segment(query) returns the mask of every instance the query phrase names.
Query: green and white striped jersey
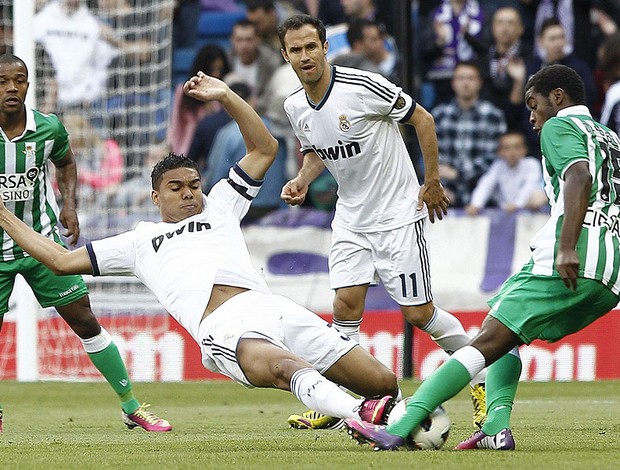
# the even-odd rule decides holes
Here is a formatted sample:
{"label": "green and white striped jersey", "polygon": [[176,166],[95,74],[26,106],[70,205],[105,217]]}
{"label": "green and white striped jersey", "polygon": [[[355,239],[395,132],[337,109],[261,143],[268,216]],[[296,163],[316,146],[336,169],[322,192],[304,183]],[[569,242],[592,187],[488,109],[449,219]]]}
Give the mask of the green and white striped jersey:
{"label": "green and white striped jersey", "polygon": [[564,177],[567,170],[573,163],[587,161],[593,181],[588,208],[576,248],[580,259],[580,276],[601,281],[616,294],[620,293],[620,281],[619,277],[620,259],[620,140],[615,133],[593,119],[586,106],[574,106],[564,109],[544,124],[540,135],[545,189],[551,204],[551,215],[549,220],[531,240],[534,275],[558,275],[554,265],[564,213]]}
{"label": "green and white striped jersey", "polygon": [[[68,132],[55,114],[48,115],[26,108],[26,129],[22,135],[9,140],[4,131],[0,127],[0,195],[8,209],[36,231],[50,238],[58,232],[57,224],[59,211],[48,172],[48,160],[56,161],[62,159],[69,149]],[[0,261],[8,261],[28,256],[1,228],[2,248],[0,252]]]}

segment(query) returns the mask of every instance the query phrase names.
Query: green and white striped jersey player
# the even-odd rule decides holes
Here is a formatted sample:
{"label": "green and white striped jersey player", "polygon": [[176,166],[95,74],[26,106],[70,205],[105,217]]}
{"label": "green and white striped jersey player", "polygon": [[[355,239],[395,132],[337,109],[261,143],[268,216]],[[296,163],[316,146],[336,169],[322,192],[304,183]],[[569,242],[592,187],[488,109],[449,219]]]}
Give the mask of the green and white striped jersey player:
{"label": "green and white striped jersey player", "polygon": [[509,424],[522,367],[518,347],[536,340],[557,341],[586,327],[618,305],[620,245],[618,222],[620,202],[620,142],[617,135],[594,120],[585,104],[584,84],[578,74],[567,66],[555,64],[543,68],[530,78],[525,87],[525,101],[530,111],[530,122],[540,135],[547,194],[552,205],[550,220],[531,240],[532,257],[521,270],[509,278],[489,303],[491,310],[471,343],[457,351],[421,385],[407,403],[405,414],[386,428],[372,427],[356,421],[344,420],[350,434],[360,442],[372,442],[378,449],[393,449],[403,446],[407,437],[435,407],[457,394],[483,367],[487,366],[487,419],[481,429],[456,446],[460,450],[484,449],[513,450],[516,444]]}
{"label": "green and white striped jersey player", "polygon": [[541,230],[531,239],[532,255],[532,274],[553,275],[555,256],[564,214],[564,173],[574,163],[582,161],[587,163],[592,177],[592,186],[587,209],[576,247],[579,258],[579,277],[599,280],[616,294],[620,291],[619,263],[620,221],[620,140],[615,133],[593,119],[587,107],[581,104],[562,109],[545,124],[540,134],[546,192],[551,204],[551,217]]}
{"label": "green and white striped jersey player", "polygon": [[[21,219],[36,231],[49,238],[59,240],[59,232],[57,227],[59,210],[48,173],[48,160],[57,162],[63,159],[69,149],[68,132],[55,114],[44,114],[32,109],[26,108],[26,126],[22,135],[10,140],[2,129],[0,133],[0,196],[7,207]],[[2,230],[2,249],[0,253],[0,261],[9,261],[29,256]]]}
{"label": "green and white striped jersey player", "polygon": [[[66,229],[64,234],[72,245],[76,245],[80,232],[75,201],[77,178],[76,162],[70,145],[67,131],[56,115],[43,114],[26,106],[25,100],[29,87],[27,67],[23,60],[11,54],[2,54],[0,58],[0,196],[7,207],[27,225],[48,239],[61,244],[58,222]],[[171,431],[171,425],[148,410],[135,398],[127,371],[119,352],[110,335],[99,323],[91,310],[87,287],[80,275],[58,275],[22,250],[5,231],[0,229],[2,244],[0,252],[0,330],[3,324],[4,315],[9,309],[9,301],[17,274],[21,274],[31,288],[42,307],[54,307],[80,339],[92,362],[106,379],[120,399],[123,419],[128,428],[141,427],[148,431]],[[48,173],[49,162],[56,167],[56,178],[63,201],[62,211],[58,207]]]}

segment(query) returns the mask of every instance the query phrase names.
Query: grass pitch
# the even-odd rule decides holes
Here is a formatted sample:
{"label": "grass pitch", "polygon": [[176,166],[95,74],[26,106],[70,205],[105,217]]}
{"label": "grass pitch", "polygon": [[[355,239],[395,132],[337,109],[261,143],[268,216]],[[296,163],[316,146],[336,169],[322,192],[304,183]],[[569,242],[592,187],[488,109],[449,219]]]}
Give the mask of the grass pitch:
{"label": "grass pitch", "polygon": [[[582,468],[605,469],[620,468],[620,381],[587,383],[522,383],[518,391],[512,425],[517,445],[516,452],[479,451],[459,452],[450,450],[472,432],[470,399],[467,391],[444,404],[453,421],[450,437],[445,447],[438,451],[394,452],[374,452],[367,446],[357,446],[343,431],[306,431],[289,429],[285,421],[289,414],[305,410],[290,393],[272,390],[249,390],[230,382],[199,382],[164,384],[135,384],[138,399],[153,403],[152,409],[172,422],[174,430],[170,433],[150,434],[138,429],[128,430],[122,423],[116,398],[106,383],[21,383],[0,381],[0,400],[4,407],[4,432],[0,434],[0,469],[97,469],[114,468],[137,469],[229,469],[398,469],[409,468],[432,469],[573,469]],[[418,384],[404,380],[401,387],[408,396]]]}

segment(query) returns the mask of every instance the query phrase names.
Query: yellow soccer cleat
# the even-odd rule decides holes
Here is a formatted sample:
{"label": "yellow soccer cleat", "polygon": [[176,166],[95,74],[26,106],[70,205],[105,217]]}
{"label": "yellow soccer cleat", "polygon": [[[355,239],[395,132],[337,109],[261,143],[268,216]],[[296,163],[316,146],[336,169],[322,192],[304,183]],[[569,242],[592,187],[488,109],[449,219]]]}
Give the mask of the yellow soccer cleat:
{"label": "yellow soccer cleat", "polygon": [[287,420],[290,427],[297,429],[340,429],[344,424],[343,419],[331,417],[318,412],[317,411],[309,410],[300,415],[292,414]]}
{"label": "yellow soccer cleat", "polygon": [[486,402],[486,392],[484,383],[481,383],[471,386],[471,391],[473,407],[473,423],[477,428],[482,429],[483,424],[486,420],[487,415]]}

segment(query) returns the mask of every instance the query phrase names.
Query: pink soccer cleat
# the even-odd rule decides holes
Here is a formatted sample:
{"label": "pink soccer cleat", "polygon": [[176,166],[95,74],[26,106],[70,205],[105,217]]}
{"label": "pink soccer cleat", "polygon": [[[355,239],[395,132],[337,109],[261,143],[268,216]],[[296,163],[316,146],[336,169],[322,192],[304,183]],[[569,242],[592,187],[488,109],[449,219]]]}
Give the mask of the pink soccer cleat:
{"label": "pink soccer cleat", "polygon": [[126,414],[123,410],[122,414],[123,420],[129,429],[132,429],[136,427],[140,427],[150,432],[164,432],[171,431],[172,428],[169,422],[159,417],[146,409],[151,406],[148,404],[142,404],[137,410],[130,414]]}

